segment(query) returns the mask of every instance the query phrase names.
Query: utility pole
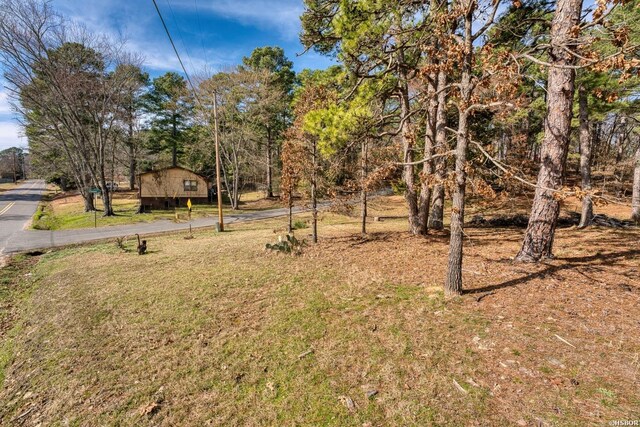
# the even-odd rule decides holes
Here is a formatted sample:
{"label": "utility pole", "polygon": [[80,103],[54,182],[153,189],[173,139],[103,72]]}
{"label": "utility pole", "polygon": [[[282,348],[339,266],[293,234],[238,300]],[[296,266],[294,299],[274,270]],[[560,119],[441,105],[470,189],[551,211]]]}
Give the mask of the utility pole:
{"label": "utility pole", "polygon": [[218,128],[217,101],[217,93],[214,92],[213,102],[214,122],[214,137],[215,145],[216,167],[216,177],[218,212],[218,231],[224,231],[224,225],[222,207],[222,193],[221,180],[219,147]]}

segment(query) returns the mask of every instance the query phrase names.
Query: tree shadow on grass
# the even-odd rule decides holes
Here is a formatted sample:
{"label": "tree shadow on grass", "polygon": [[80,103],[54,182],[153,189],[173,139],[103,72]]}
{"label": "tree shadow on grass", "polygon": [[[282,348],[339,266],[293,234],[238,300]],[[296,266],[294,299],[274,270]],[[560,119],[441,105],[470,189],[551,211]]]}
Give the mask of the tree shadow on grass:
{"label": "tree shadow on grass", "polygon": [[337,242],[344,242],[349,243],[353,247],[365,245],[378,242],[389,242],[395,240],[422,239],[426,243],[431,243],[435,242],[446,243],[449,239],[448,233],[441,231],[430,231],[426,236],[413,235],[408,232],[390,231],[384,231],[368,232],[364,238],[361,234],[353,234],[348,236],[332,237],[324,238],[328,241]]}
{"label": "tree shadow on grass", "polygon": [[580,257],[571,257],[555,258],[554,261],[564,263],[557,265],[549,265],[543,270],[497,284],[472,289],[464,290],[463,294],[474,294],[494,291],[526,283],[535,279],[540,279],[558,272],[580,266],[585,266],[594,265],[605,265],[609,266],[616,265],[617,261],[624,259],[629,259],[640,255],[640,249],[630,249],[630,250],[608,253],[598,253],[593,255]]}

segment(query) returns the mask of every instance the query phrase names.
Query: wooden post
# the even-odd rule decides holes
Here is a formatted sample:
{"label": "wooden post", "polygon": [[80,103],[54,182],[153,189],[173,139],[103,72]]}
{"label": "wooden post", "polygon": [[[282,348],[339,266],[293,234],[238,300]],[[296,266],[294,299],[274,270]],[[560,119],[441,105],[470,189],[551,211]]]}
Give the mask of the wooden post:
{"label": "wooden post", "polygon": [[219,221],[218,222],[218,231],[224,231],[224,225],[222,207],[221,181],[220,170],[219,140],[218,137],[218,126],[217,103],[217,95],[214,91],[213,107],[214,115],[214,135],[215,145],[216,167],[216,180],[217,192],[218,214]]}

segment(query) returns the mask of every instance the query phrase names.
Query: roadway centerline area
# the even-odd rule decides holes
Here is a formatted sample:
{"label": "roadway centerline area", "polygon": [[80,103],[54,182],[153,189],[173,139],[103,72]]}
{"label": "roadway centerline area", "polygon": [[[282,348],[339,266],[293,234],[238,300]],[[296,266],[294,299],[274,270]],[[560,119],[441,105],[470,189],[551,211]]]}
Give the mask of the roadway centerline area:
{"label": "roadway centerline area", "polygon": [[6,206],[4,208],[0,209],[0,216],[1,216],[5,213],[9,211],[15,204],[15,202],[11,202]]}
{"label": "roadway centerline area", "polygon": [[37,209],[46,186],[44,180],[31,180],[14,189],[6,191],[0,194],[0,253],[3,252],[9,239],[17,233],[22,231],[31,219]]}

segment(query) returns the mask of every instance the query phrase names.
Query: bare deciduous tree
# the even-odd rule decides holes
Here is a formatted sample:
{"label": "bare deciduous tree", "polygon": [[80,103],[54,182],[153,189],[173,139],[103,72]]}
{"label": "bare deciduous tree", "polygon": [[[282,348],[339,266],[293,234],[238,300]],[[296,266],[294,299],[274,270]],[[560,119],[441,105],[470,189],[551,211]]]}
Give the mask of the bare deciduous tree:
{"label": "bare deciduous tree", "polygon": [[119,64],[135,62],[131,56],[123,54],[121,45],[103,37],[93,35],[80,26],[67,22],[54,11],[48,2],[33,0],[3,0],[0,21],[0,57],[5,69],[5,78],[8,82],[12,97],[19,105],[18,109],[28,126],[39,128],[49,136],[40,140],[42,144],[53,143],[60,146],[67,159],[87,209],[92,209],[90,186],[101,187],[105,209],[104,216],[112,215],[108,167],[116,140],[117,109],[122,102],[123,87],[129,83],[132,77],[128,72],[113,73]]}

